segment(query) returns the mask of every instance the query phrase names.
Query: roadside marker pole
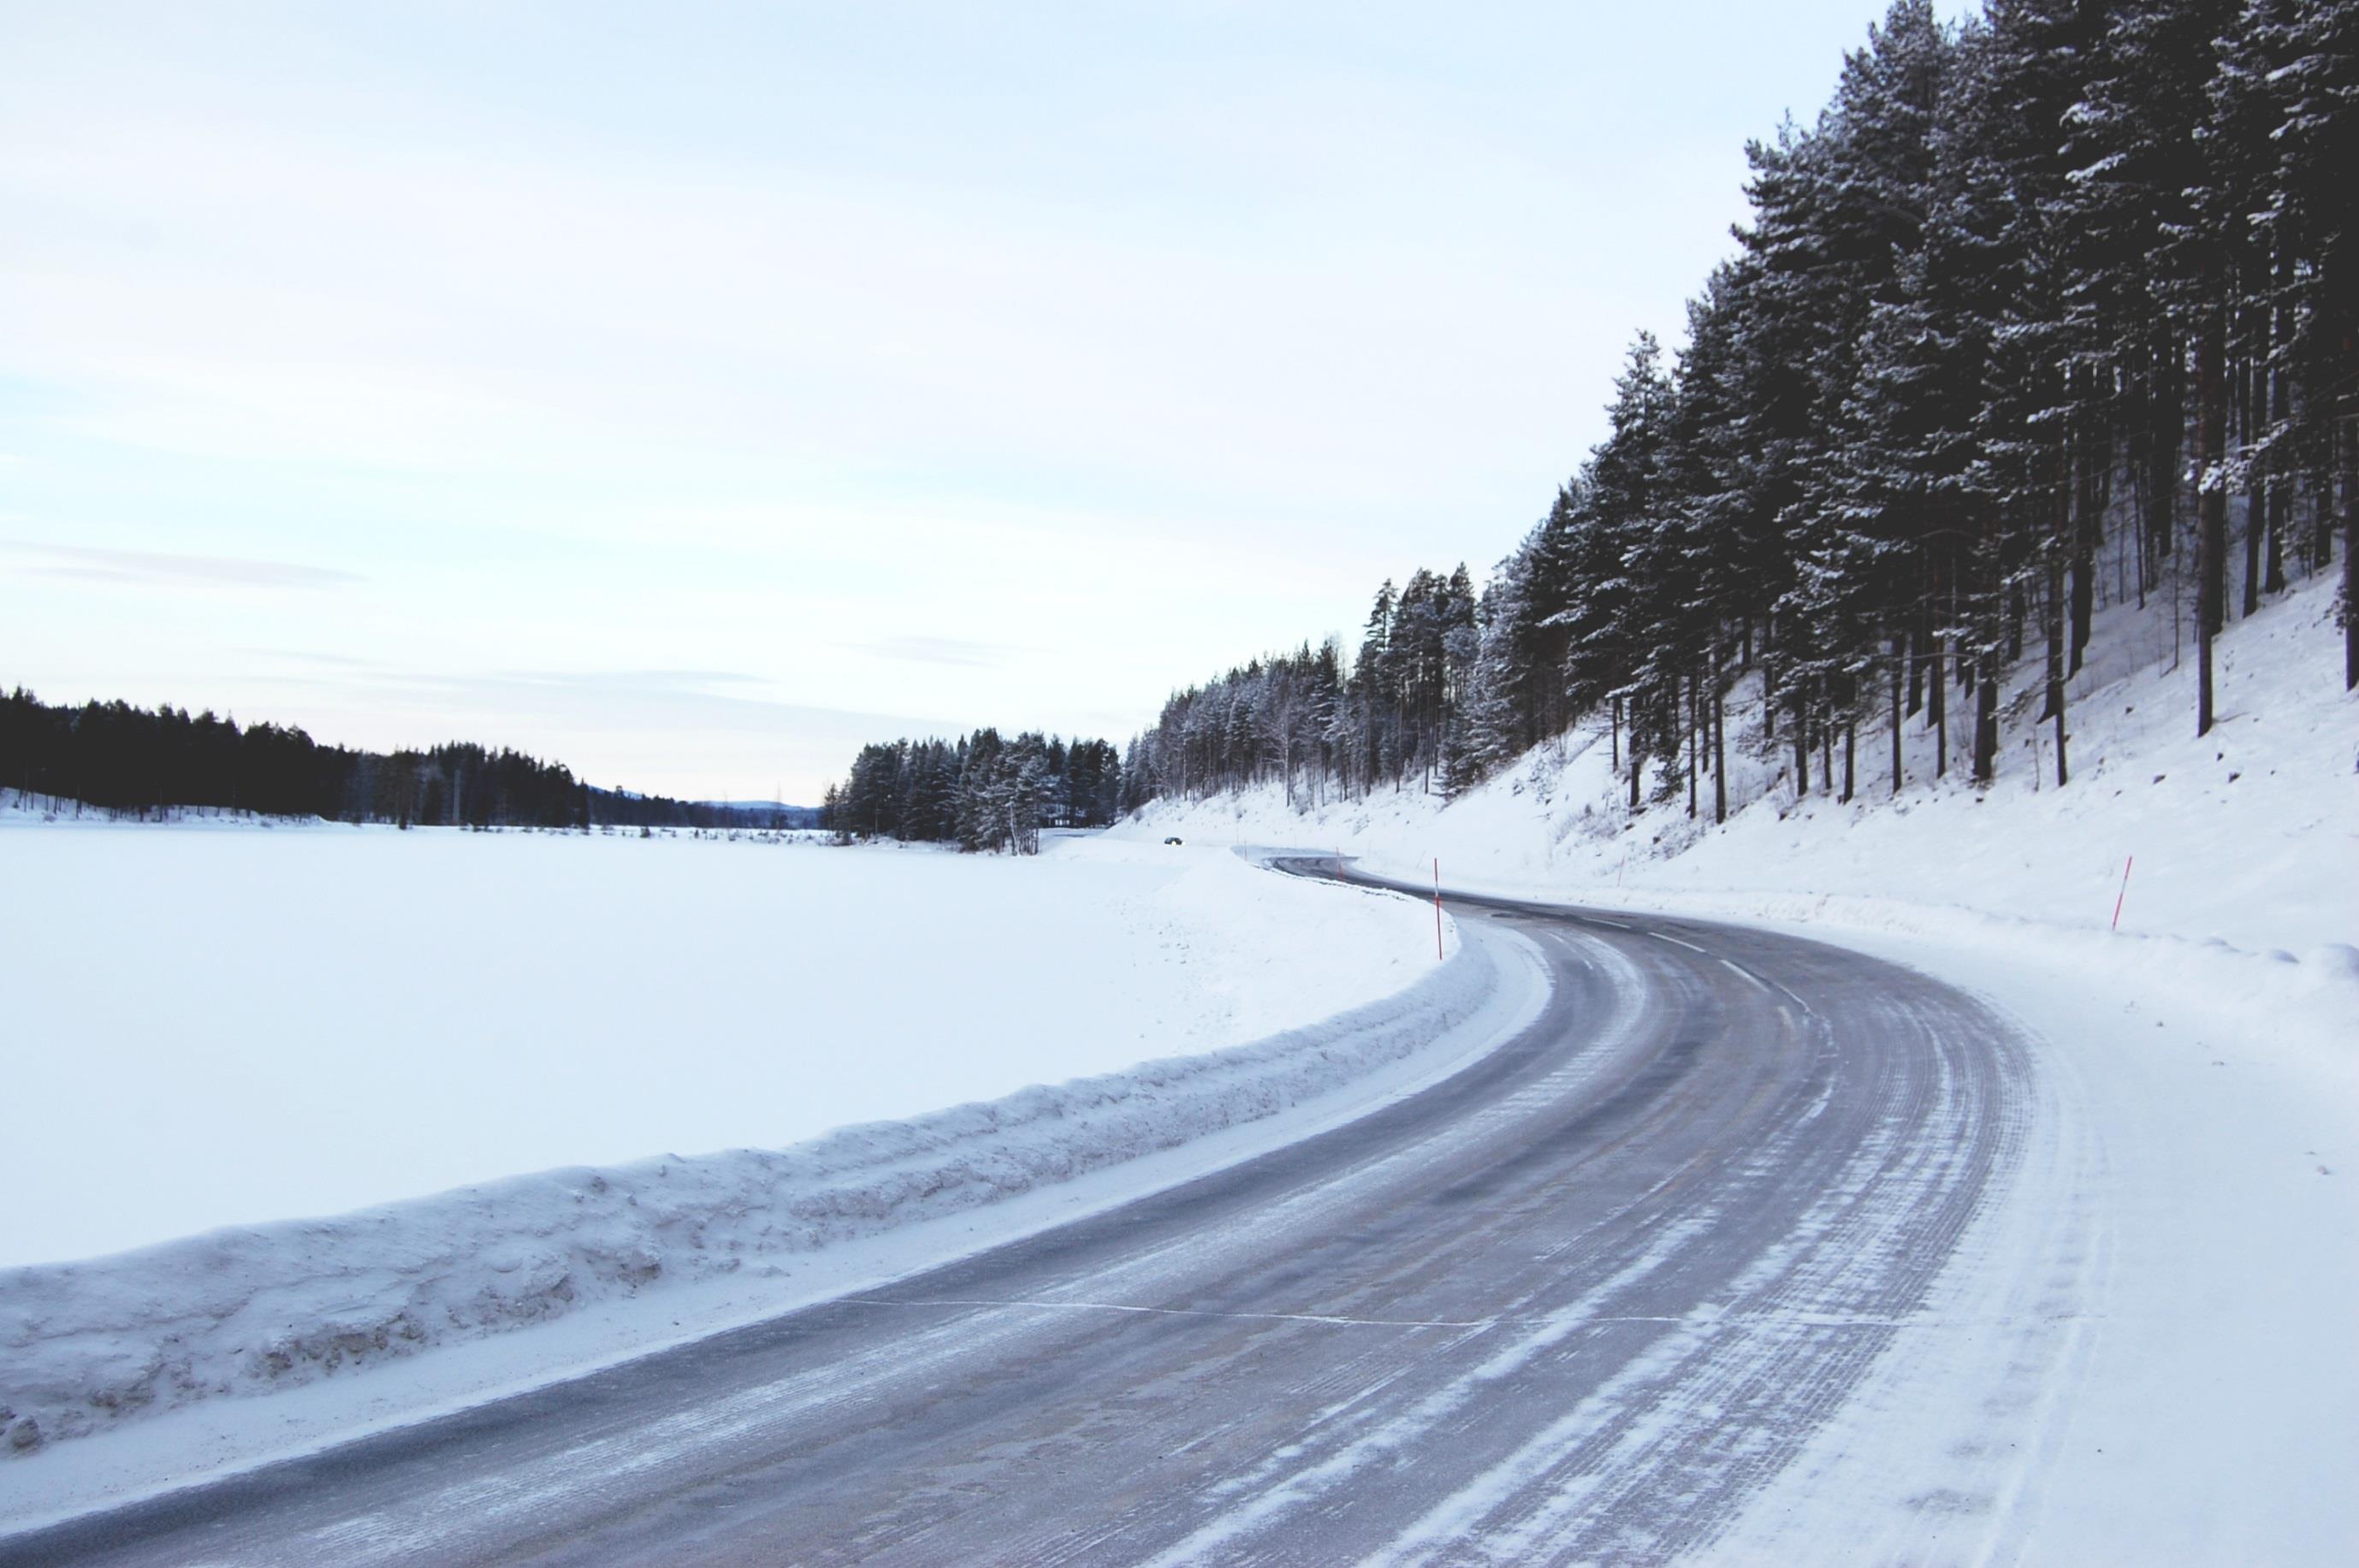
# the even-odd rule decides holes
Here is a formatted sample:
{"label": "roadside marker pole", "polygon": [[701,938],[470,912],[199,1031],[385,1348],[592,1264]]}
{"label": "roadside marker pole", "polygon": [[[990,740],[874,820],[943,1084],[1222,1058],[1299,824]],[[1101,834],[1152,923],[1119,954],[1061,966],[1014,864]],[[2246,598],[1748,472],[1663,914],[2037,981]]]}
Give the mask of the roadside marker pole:
{"label": "roadside marker pole", "polygon": [[2125,858],[2124,879],[2120,892],[2117,895],[2116,904],[2112,922],[2112,930],[2117,932],[2118,926],[2135,855]]}
{"label": "roadside marker pole", "polygon": [[1439,864],[1437,857],[1434,861],[1434,874],[1437,957],[1438,961],[1443,957],[1442,903],[1439,880]]}

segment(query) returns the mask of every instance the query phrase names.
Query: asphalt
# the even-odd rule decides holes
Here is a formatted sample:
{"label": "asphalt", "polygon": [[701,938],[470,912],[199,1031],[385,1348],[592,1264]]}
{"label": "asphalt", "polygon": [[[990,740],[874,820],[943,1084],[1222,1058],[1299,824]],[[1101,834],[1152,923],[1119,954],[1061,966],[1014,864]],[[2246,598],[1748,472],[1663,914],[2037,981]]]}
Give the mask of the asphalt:
{"label": "asphalt", "polygon": [[1859,1386],[2022,1149],[2033,1081],[2024,1043],[1979,1002],[1912,971],[1804,939],[1703,922],[1451,897],[1468,940],[1530,939],[1552,969],[1554,995],[1531,1028],[1454,1077],[1353,1123],[1119,1209],[908,1279],[536,1392],[0,1544],[0,1563],[1250,1563],[1672,1561],[1707,1546]]}

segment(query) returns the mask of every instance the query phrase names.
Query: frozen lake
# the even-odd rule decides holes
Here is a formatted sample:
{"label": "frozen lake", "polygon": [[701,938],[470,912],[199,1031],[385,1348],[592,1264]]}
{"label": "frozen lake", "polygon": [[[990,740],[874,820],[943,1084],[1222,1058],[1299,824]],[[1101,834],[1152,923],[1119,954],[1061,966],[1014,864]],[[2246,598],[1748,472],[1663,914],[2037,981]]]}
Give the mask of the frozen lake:
{"label": "frozen lake", "polygon": [[1433,965],[1430,912],[1397,899],[1347,898],[1256,871],[1223,851],[1058,838],[1035,860],[792,843],[313,827],[44,825],[18,814],[0,827],[0,950],[8,956],[9,1145],[22,1177],[0,1219],[0,1266],[94,1255],[234,1224],[334,1213],[526,1171],[797,1142],[843,1124],[905,1116],[1165,1055],[1213,1049],[1319,1019],[1406,986]]}

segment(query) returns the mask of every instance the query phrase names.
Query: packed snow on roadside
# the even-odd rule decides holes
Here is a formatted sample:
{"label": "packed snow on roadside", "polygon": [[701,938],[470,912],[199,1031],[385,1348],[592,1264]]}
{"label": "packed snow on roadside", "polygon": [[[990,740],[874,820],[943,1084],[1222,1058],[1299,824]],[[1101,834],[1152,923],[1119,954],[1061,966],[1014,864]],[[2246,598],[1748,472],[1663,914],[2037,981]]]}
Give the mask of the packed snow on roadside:
{"label": "packed snow on roadside", "polygon": [[2071,784],[2055,788],[2048,738],[2010,750],[1991,789],[1932,776],[1930,736],[1910,726],[1904,792],[1891,800],[1886,735],[1862,733],[1857,802],[1796,796],[1783,757],[1740,744],[1758,717],[1731,708],[1732,820],[1688,819],[1684,794],[1633,816],[1603,734],[1569,736],[1452,805],[1403,793],[1296,814],[1275,789],[1152,809],[1120,832],[1330,848],[1384,875],[1422,884],[1438,856],[1445,883],[1569,903],[1750,920],[1844,943],[1923,969],[1987,998],[2035,1036],[2048,1079],[2025,1159],[1962,1240],[1931,1303],[1907,1325],[1858,1397],[1764,1493],[1714,1554],[1731,1563],[1811,1560],[1835,1541],[1864,1561],[2345,1563],[2359,1537],[2359,693],[2343,691],[2330,584],[2316,583],[2230,629],[2220,643],[2218,725],[2193,736],[2193,665],[2172,661],[2169,609],[2117,610],[2070,697]]}
{"label": "packed snow on roadside", "polygon": [[[934,1227],[925,1247],[889,1255],[902,1268],[998,1234],[946,1221],[1135,1162],[1093,1201],[1114,1201],[1157,1179],[1151,1153],[1201,1141],[1236,1159],[1368,1097],[1405,1092],[1495,1040],[1540,981],[1502,984],[1497,948],[1438,961],[1430,904],[1273,876],[1224,851],[1056,838],[1037,860],[713,840],[288,827],[62,826],[32,816],[0,827],[9,889],[0,942],[12,955],[12,1152],[47,1198],[7,1207],[0,1293],[0,1520],[61,1493],[45,1467],[71,1439],[219,1394],[282,1389],[604,1304],[651,1303],[535,1350],[360,1391],[379,1416],[647,1346],[650,1332],[780,1311],[814,1255],[893,1232]],[[320,1433],[349,1432],[351,1400],[321,1409]],[[234,1422],[214,1434],[228,1459],[252,1447]],[[698,1307],[677,1292],[701,1281],[732,1287]],[[1036,1205],[1021,1227],[1071,1217]]]}

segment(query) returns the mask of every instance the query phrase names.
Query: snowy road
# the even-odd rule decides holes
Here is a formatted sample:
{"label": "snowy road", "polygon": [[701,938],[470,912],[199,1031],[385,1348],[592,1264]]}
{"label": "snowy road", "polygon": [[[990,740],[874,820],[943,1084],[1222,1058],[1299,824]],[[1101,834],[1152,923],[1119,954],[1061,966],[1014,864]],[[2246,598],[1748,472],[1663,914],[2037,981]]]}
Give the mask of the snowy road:
{"label": "snowy road", "polygon": [[[2041,1091],[2023,1041],[1980,1003],[1905,968],[1788,936],[1661,917],[1600,916],[1463,899],[1453,905],[1472,942],[1510,926],[1539,944],[1555,973],[1555,997],[1535,1027],[1456,1077],[1355,1123],[1124,1208],[899,1282],[501,1403],[0,1545],[0,1563],[642,1562],[1655,1561],[1707,1552],[1905,1336],[1972,1217],[1999,1196],[2025,1155]],[[1920,1547],[1971,1556],[1957,1530],[1992,1500],[1933,1495]]]}

